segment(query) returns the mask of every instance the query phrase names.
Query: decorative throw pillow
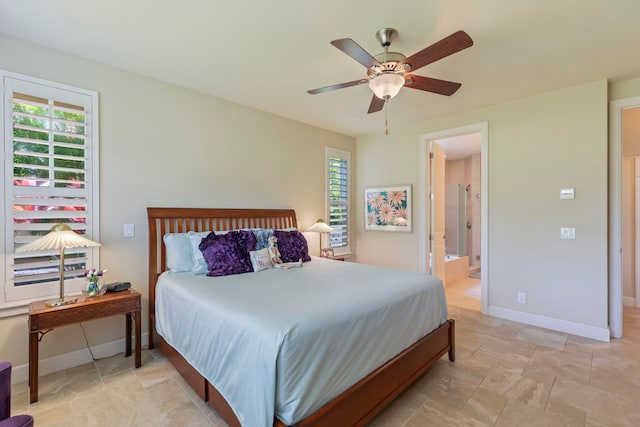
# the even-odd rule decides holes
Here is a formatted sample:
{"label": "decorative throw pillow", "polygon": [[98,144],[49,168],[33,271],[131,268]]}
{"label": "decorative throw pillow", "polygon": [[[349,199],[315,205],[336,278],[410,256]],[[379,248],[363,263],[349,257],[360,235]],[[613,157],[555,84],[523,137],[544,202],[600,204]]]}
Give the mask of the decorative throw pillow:
{"label": "decorative throw pillow", "polygon": [[250,258],[254,273],[266,269],[272,268],[273,266],[268,248],[258,250],[254,251],[250,251]]}
{"label": "decorative throw pillow", "polygon": [[254,271],[251,263],[249,252],[255,249],[255,236],[249,231],[242,230],[238,231],[232,231],[225,234],[219,235],[212,233],[203,239],[199,246],[208,267],[208,276],[222,276],[234,274],[240,274]]}
{"label": "decorative throw pillow", "polygon": [[256,250],[260,250],[269,247],[269,239],[273,234],[273,229],[255,228],[257,229],[251,229],[256,238]]}
{"label": "decorative throw pillow", "polygon": [[296,262],[301,259],[305,262],[311,261],[308,251],[308,244],[303,234],[296,230],[286,231],[278,230],[274,230],[274,235],[277,239],[277,244],[283,263]]}

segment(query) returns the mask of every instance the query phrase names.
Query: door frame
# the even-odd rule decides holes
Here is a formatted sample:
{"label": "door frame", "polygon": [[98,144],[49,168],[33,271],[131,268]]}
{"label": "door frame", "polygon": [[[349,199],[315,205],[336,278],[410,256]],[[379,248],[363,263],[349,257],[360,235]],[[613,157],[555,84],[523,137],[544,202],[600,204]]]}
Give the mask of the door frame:
{"label": "door frame", "polygon": [[635,249],[634,247],[635,255],[635,307],[640,307],[640,156],[635,156],[634,161],[634,168],[635,212],[634,211],[635,219]]}
{"label": "door frame", "polygon": [[481,310],[482,314],[488,314],[489,300],[489,252],[488,235],[489,229],[488,225],[489,221],[488,201],[489,191],[488,181],[489,177],[488,168],[488,121],[425,134],[420,136],[420,179],[419,183],[420,205],[419,221],[422,232],[420,236],[420,268],[422,273],[427,273],[429,268],[427,260],[429,255],[428,244],[429,225],[427,219],[427,203],[428,191],[427,184],[429,144],[431,140],[442,139],[474,133],[481,133]]}
{"label": "door frame", "polygon": [[609,321],[610,335],[614,338],[621,338],[623,334],[623,295],[622,272],[622,156],[622,148],[623,110],[640,107],[640,97],[633,97],[610,102],[609,112],[609,167],[609,252],[608,256],[609,266],[609,272],[608,276],[609,282],[608,291],[609,301]]}

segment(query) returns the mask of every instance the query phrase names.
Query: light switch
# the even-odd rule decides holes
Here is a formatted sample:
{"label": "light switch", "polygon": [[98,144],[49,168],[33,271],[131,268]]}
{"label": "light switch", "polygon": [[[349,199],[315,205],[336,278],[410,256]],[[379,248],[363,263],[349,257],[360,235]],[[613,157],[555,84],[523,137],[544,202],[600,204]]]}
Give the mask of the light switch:
{"label": "light switch", "polygon": [[126,237],[130,238],[135,236],[135,229],[134,224],[124,224],[124,229],[123,236]]}
{"label": "light switch", "polygon": [[560,232],[560,238],[563,239],[575,239],[575,228],[573,227],[561,227]]}
{"label": "light switch", "polygon": [[575,192],[574,188],[570,188],[568,189],[561,189],[560,192],[560,199],[575,199]]}

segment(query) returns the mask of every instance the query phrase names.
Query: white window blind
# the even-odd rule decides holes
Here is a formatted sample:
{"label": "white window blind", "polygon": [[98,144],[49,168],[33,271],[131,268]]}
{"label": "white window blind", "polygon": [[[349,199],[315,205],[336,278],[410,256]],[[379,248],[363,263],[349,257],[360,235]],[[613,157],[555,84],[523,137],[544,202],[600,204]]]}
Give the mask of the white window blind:
{"label": "white window blind", "polygon": [[[4,128],[5,150],[5,210],[7,218],[5,240],[5,302],[48,296],[56,294],[59,280],[59,250],[15,254],[15,249],[48,233],[55,223],[66,223],[76,232],[93,239],[97,239],[97,180],[96,156],[97,150],[94,126],[97,94],[42,81],[37,82],[5,76]],[[65,249],[65,283],[70,292],[81,283],[79,279],[97,254],[92,248]]]}
{"label": "white window blind", "polygon": [[327,164],[327,208],[328,223],[335,231],[330,234],[330,248],[338,249],[337,253],[343,253],[350,252],[349,230],[350,216],[350,193],[349,189],[350,183],[350,153],[343,151],[328,148],[326,152]]}

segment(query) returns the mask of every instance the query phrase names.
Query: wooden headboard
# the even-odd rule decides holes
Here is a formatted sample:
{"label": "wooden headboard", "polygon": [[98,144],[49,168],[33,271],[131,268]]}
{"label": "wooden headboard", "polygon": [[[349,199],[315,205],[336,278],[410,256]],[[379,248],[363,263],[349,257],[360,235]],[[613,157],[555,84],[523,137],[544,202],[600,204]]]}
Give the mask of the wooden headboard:
{"label": "wooden headboard", "polygon": [[158,276],[166,270],[166,249],[164,244],[163,237],[166,233],[183,233],[191,231],[199,232],[204,231],[217,231],[252,228],[280,228],[297,227],[296,215],[294,209],[233,209],[223,208],[219,209],[199,208],[162,208],[148,207],[147,212],[149,232],[149,259],[148,282],[149,314],[149,348],[154,348],[153,335],[155,331],[155,288]]}

